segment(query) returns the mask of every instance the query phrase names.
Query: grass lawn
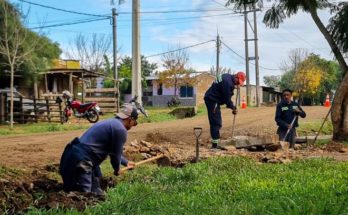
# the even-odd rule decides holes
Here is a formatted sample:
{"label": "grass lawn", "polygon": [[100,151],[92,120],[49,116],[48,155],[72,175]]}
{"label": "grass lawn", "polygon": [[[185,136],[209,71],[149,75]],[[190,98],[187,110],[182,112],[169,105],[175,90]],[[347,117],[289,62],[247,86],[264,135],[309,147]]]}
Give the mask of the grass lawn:
{"label": "grass lawn", "polygon": [[[299,127],[297,130],[300,136],[311,135],[315,135],[316,132],[318,132],[323,122],[322,120],[318,120],[318,121],[305,122],[301,122],[299,123]],[[326,121],[321,131],[320,135],[331,135],[333,131],[332,123],[329,119],[328,121]]]}
{"label": "grass lawn", "polygon": [[[189,164],[182,168],[160,168],[153,166],[141,167],[123,176],[121,182],[114,188],[108,190],[108,196],[106,201],[85,210],[83,214],[227,214],[326,214],[348,214],[348,163],[324,159],[301,160],[288,164],[264,164],[260,165],[249,159],[238,157],[222,157],[209,159],[197,164]],[[42,210],[34,210],[28,214],[79,214],[74,210],[52,210],[48,211]]]}

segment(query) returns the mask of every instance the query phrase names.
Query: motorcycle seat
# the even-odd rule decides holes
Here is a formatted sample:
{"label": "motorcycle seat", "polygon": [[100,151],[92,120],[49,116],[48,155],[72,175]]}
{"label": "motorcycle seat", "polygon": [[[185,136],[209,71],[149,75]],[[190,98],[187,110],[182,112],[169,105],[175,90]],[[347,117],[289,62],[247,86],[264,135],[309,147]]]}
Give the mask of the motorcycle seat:
{"label": "motorcycle seat", "polygon": [[85,104],[81,104],[80,107],[81,108],[85,108],[91,105],[93,103],[83,103]]}

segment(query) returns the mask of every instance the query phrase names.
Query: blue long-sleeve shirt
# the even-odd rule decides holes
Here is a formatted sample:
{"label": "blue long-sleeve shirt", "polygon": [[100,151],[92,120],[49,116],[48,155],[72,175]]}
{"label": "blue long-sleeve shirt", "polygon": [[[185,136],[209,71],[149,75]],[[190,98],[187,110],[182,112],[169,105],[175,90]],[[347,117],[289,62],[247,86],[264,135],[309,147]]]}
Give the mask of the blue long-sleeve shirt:
{"label": "blue long-sleeve shirt", "polygon": [[231,98],[234,94],[233,92],[235,88],[234,81],[233,83],[234,76],[229,74],[224,74],[217,78],[217,79],[206,92],[205,95],[205,99],[207,98],[208,99],[219,104],[220,105],[226,104],[227,107],[232,109],[236,108],[231,100]]}
{"label": "blue long-sleeve shirt", "polygon": [[122,155],[124,145],[126,141],[127,137],[127,131],[120,119],[113,118],[107,120],[101,121],[95,124],[84,133],[79,139],[81,144],[85,144],[89,146],[95,156],[95,160],[91,162],[97,163],[98,165],[105,160],[108,155],[110,156],[111,163],[114,170],[118,172],[121,164],[126,166],[128,162]]}
{"label": "blue long-sleeve shirt", "polygon": [[[299,104],[293,101],[292,101],[289,103],[285,102],[287,101],[282,100],[277,106],[276,109],[275,120],[280,129],[286,130],[288,129],[288,125],[290,125],[295,116],[295,114],[294,110],[298,108],[299,109],[302,111],[299,116],[302,118],[306,118],[306,114],[303,110],[299,105]],[[298,117],[294,123],[294,127],[298,127]]]}

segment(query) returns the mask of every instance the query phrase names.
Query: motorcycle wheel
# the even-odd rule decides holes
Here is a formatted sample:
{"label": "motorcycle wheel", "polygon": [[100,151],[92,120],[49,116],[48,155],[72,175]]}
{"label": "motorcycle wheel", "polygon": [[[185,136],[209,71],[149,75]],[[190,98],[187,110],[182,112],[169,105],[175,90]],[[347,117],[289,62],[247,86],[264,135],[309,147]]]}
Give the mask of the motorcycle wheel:
{"label": "motorcycle wheel", "polygon": [[67,114],[64,112],[61,117],[61,122],[63,123],[67,123],[69,118]]}
{"label": "motorcycle wheel", "polygon": [[92,110],[89,110],[86,116],[87,120],[91,123],[95,123],[99,120],[99,116],[98,112],[94,109],[90,109]]}

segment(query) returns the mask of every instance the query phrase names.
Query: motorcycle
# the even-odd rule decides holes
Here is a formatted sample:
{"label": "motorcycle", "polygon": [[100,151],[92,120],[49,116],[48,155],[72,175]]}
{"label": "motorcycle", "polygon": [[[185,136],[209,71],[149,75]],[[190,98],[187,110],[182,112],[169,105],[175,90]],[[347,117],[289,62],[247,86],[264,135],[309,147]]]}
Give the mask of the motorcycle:
{"label": "motorcycle", "polygon": [[69,91],[63,91],[63,98],[65,99],[65,103],[66,107],[64,108],[63,117],[63,122],[67,122],[69,118],[73,115],[78,118],[85,118],[91,123],[96,123],[99,119],[100,108],[97,104],[96,102],[86,103],[82,103],[78,101],[74,100],[72,100],[72,97]]}
{"label": "motorcycle", "polygon": [[136,96],[132,99],[131,99],[129,103],[136,107],[138,111],[139,111],[146,117],[148,117],[148,115],[144,107],[139,103],[137,101],[138,96]]}

